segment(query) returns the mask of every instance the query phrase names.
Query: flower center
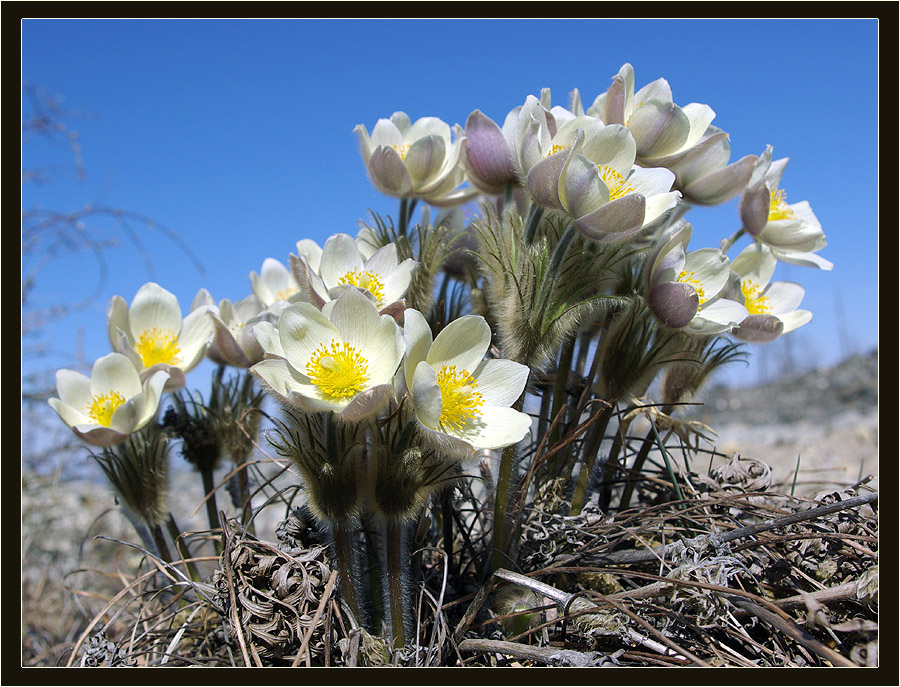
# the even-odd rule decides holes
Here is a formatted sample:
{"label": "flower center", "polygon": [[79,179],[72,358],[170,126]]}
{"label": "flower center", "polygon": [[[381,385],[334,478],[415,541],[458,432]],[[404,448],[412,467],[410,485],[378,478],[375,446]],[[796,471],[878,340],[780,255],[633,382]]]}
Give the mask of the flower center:
{"label": "flower center", "polygon": [[483,395],[476,391],[477,381],[465,370],[457,370],[455,365],[443,365],[437,376],[437,382],[440,388],[442,401],[442,409],[440,419],[440,425],[460,430],[468,423],[480,416],[479,408],[484,404]]}
{"label": "flower center", "polygon": [[795,213],[788,205],[786,201],[786,192],[782,189],[770,191],[770,206],[769,210],[768,221],[772,221],[788,219],[796,219]]}
{"label": "flower center", "polygon": [[571,145],[564,145],[557,143],[551,145],[550,150],[543,157],[545,158],[568,149]]}
{"label": "flower center", "polygon": [[751,280],[748,279],[741,282],[741,289],[745,299],[745,306],[751,314],[766,314],[770,313],[772,309],[771,302],[769,298],[761,294],[762,288]]}
{"label": "flower center", "polygon": [[179,356],[181,352],[178,346],[178,338],[176,334],[169,330],[155,327],[143,332],[134,347],[145,367],[150,367],[155,364],[162,363],[173,365],[178,365],[181,361]]}
{"label": "flower center", "polygon": [[93,397],[93,402],[87,409],[88,415],[92,421],[99,425],[109,427],[115,410],[124,403],[126,399],[119,393],[115,391],[111,391],[106,394]]}
{"label": "flower center", "polygon": [[335,400],[344,400],[352,397],[364,390],[368,377],[368,360],[350,344],[332,341],[329,347],[324,344],[320,345],[306,366],[307,373],[311,380],[325,396]]}
{"label": "flower center", "polygon": [[679,275],[676,281],[689,284],[694,288],[698,295],[699,299],[699,305],[703,305],[708,300],[705,294],[702,282],[696,279],[694,271],[688,272],[682,271]]}
{"label": "flower center", "polygon": [[617,171],[604,164],[600,169],[601,179],[607,187],[609,191],[609,200],[612,201],[636,190],[627,180],[627,178]]}
{"label": "flower center", "polygon": [[276,301],[288,301],[294,294],[298,293],[299,287],[289,286],[276,292],[275,297]]}
{"label": "flower center", "polygon": [[391,146],[399,155],[401,159],[405,161],[405,158],[412,144],[396,144]]}
{"label": "flower center", "polygon": [[355,268],[340,278],[338,283],[342,285],[351,285],[363,288],[370,292],[374,297],[377,303],[381,303],[384,294],[383,290],[384,286],[383,283],[377,274],[367,270],[360,271]]}

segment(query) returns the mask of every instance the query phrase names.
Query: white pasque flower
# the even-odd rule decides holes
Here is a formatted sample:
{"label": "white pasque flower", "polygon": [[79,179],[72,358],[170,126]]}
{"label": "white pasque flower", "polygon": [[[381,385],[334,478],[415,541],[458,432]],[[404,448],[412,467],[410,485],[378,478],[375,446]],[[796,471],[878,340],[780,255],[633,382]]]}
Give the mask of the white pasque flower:
{"label": "white pasque flower", "polygon": [[207,350],[207,356],[213,361],[219,364],[242,368],[247,368],[263,359],[264,353],[252,331],[252,327],[257,323],[263,321],[274,321],[277,317],[253,294],[235,302],[222,298],[216,306],[209,292],[203,289],[195,299],[194,305],[211,305],[210,313],[214,326],[214,335]]}
{"label": "white pasque flower", "polygon": [[[260,272],[251,271],[250,278],[253,293],[266,308],[270,308],[276,312],[280,311],[291,298],[300,292],[300,287],[291,271],[281,262],[273,258],[266,258],[263,262]],[[305,254],[308,259],[315,260],[309,254]]]}
{"label": "white pasque flower", "polygon": [[391,397],[393,390],[392,380],[403,356],[403,337],[393,317],[379,314],[373,302],[354,288],[326,304],[321,311],[313,303],[295,302],[283,310],[276,325],[262,321],[252,329],[265,353],[266,358],[249,369],[282,402],[306,412],[332,411],[347,420],[358,421],[378,411]]}
{"label": "white pasque flower", "polygon": [[695,335],[711,335],[729,330],[747,317],[748,312],[742,304],[719,296],[730,280],[731,268],[728,258],[719,248],[706,248],[685,252],[692,234],[692,224],[686,223],[669,229],[660,237],[660,245],[650,261],[647,273],[647,301],[653,315],[665,325]]}
{"label": "white pasque flower", "polygon": [[397,111],[388,118],[379,119],[373,129],[371,137],[363,124],[353,128],[359,139],[360,151],[371,181],[384,194],[399,198],[420,198],[435,206],[455,205],[467,201],[477,193],[477,189],[459,187],[465,179],[465,171],[460,160],[462,130],[458,125],[452,128],[438,117],[423,117],[412,123],[408,114]]}
{"label": "white pasque flower", "polygon": [[574,219],[578,228],[590,238],[600,241],[618,241],[631,237],[660,218],[677,203],[679,192],[671,190],[676,175],[663,168],[644,168],[635,165],[635,142],[628,130],[620,125],[605,126],[597,119],[578,117],[564,124],[553,139],[559,147],[533,166],[527,176],[527,187],[537,203],[548,208],[564,212]]}
{"label": "white pasque flower", "polygon": [[767,342],[798,328],[812,319],[812,312],[798,308],[806,292],[798,283],[771,280],[778,262],[772,250],[763,244],[755,243],[746,247],[732,262],[732,269],[740,278],[740,294],[732,294],[733,298],[742,300],[750,315],[732,330],[732,335],[741,340],[753,343]]}
{"label": "white pasque flower", "polygon": [[637,142],[638,156],[643,162],[684,152],[698,143],[715,117],[715,113],[708,105],[693,103],[680,107],[674,103],[671,89],[666,79],[660,78],[635,91],[634,68],[626,62],[614,78],[610,89],[597,97],[586,114],[598,117],[607,124],[622,124],[628,127]]}
{"label": "white pasque flower", "polygon": [[56,372],[58,398],[50,398],[49,403],[59,416],[77,435],[90,444],[102,447],[111,446],[122,442],[133,432],[143,427],[155,416],[169,372],[159,368],[142,381],[132,362],[124,355],[113,352],[97,360],[93,365],[90,377],[73,370],[63,369]]}
{"label": "white pasque flower", "polygon": [[107,326],[108,335],[114,350],[128,357],[144,379],[158,369],[168,369],[170,374],[165,390],[177,389],[184,385],[186,373],[199,363],[213,334],[212,307],[202,303],[203,297],[199,294],[190,313],[182,319],[182,312],[175,295],[155,283],[149,282],[140,287],[130,306],[119,296],[114,296],[111,300]]}
{"label": "white pasque flower", "polygon": [[422,314],[415,309],[407,309],[404,314],[403,336],[406,344],[404,376],[417,419],[426,436],[443,448],[457,455],[465,455],[474,450],[502,448],[516,443],[525,437],[531,426],[531,419],[528,415],[510,407],[521,396],[529,375],[528,367],[509,360],[483,358],[491,342],[491,331],[486,321],[480,316],[468,315],[452,321],[433,340],[430,327]]}
{"label": "white pasque flower", "polygon": [[379,248],[366,257],[367,245],[348,235],[343,233],[332,235],[322,249],[317,269],[306,255],[291,256],[292,269],[304,300],[308,300],[320,308],[347,290],[353,288],[359,289],[372,300],[380,311],[400,301],[406,294],[416,263],[412,258],[399,262],[396,244],[390,243]]}
{"label": "white pasque flower", "polygon": [[789,204],[786,199],[786,191],[779,186],[789,158],[772,161],[772,146],[767,146],[759,160],[741,198],[739,210],[744,228],[759,242],[770,247],[776,259],[789,263],[815,267],[828,271],[833,270],[833,263],[815,254],[827,245],[825,234],[808,201]]}
{"label": "white pasque flower", "polygon": [[706,205],[713,205],[725,202],[743,190],[757,160],[756,156],[749,155],[729,164],[731,152],[728,134],[711,124],[716,114],[708,105],[693,103],[680,107],[674,103],[670,86],[665,79],[659,79],[634,92],[634,70],[630,64],[625,64],[614,78],[609,90],[597,98],[586,114],[597,117],[607,124],[624,124],[636,140],[638,162],[641,166],[667,168],[675,174],[675,187],[687,202]]}

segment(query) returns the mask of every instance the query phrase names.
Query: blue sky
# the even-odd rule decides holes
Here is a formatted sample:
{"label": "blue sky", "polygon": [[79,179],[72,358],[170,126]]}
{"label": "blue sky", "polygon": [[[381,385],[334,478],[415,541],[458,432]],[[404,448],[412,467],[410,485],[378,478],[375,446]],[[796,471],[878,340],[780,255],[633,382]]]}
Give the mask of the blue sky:
{"label": "blue sky", "polygon": [[[813,322],[791,335],[791,349],[800,365],[831,363],[849,352],[865,352],[877,345],[878,223],[878,23],[875,19],[806,20],[28,20],[22,22],[22,79],[64,99],[68,127],[77,130],[87,177],[80,181],[64,172],[42,184],[23,187],[23,205],[68,212],[93,202],[145,215],[174,231],[200,259],[204,272],[171,240],[133,223],[154,270],[148,274],[139,250],[119,231],[120,245],[105,252],[109,273],[101,296],[89,308],[58,323],[48,332],[58,353],[24,365],[72,367],[77,335],[88,361],[108,352],[104,313],[114,293],[130,301],[141,284],[152,279],[177,295],[185,311],[198,288],[206,287],[215,298],[237,300],[250,293],[249,275],[269,256],[285,261],[301,237],[321,242],[336,232],[354,233],[370,211],[396,215],[397,201],[378,194],[366,177],[353,128],[403,109],[413,119],[428,115],[462,125],[475,108],[501,123],[507,112],[548,86],[556,104],[566,105],[574,87],[589,104],[626,61],[634,65],[637,88],[660,77],[668,79],[677,103],[702,102],[716,110],[714,124],[731,133],[732,160],[773,146],[775,158],[791,158],[782,182],[789,202],[809,200],[830,242],[820,254],[836,264],[832,273],[789,266],[775,277],[801,283],[808,292],[802,306],[814,312]],[[96,263],[86,254],[59,260],[39,276],[35,300],[71,302],[89,295],[96,283]],[[736,201],[718,208],[697,208],[688,213],[695,229],[691,248],[714,246],[739,227]],[[68,148],[36,139],[23,145],[23,167],[72,167]],[[735,367],[728,379],[745,384],[772,370],[781,349],[753,347],[753,367]],[[110,220],[97,220],[88,227],[100,237],[118,231]]]}

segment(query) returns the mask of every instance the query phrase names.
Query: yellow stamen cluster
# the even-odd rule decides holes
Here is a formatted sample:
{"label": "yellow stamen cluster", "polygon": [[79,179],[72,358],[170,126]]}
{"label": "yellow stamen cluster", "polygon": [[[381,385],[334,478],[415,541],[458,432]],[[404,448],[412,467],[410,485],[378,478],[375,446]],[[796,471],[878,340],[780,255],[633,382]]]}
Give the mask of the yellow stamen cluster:
{"label": "yellow stamen cluster", "polygon": [[383,283],[377,274],[367,270],[360,271],[355,268],[340,278],[338,283],[342,285],[351,285],[363,288],[370,292],[374,297],[377,303],[381,303],[384,295],[383,287]]}
{"label": "yellow stamen cluster", "polygon": [[332,341],[329,347],[324,344],[320,345],[306,366],[307,374],[312,382],[317,386],[324,396],[332,400],[346,400],[363,391],[368,380],[368,360],[351,345],[345,342]]}
{"label": "yellow stamen cluster", "polygon": [[769,210],[768,221],[772,221],[788,219],[796,219],[795,213],[788,205],[786,201],[786,192],[782,189],[777,189],[770,192],[770,206]]}
{"label": "yellow stamen cluster", "polygon": [[134,345],[134,349],[137,353],[145,367],[150,367],[155,364],[162,363],[173,365],[177,365],[181,362],[180,355],[181,351],[178,345],[178,336],[170,330],[155,327],[143,332]]}
{"label": "yellow stamen cluster", "polygon": [[696,279],[694,271],[688,272],[682,271],[676,280],[681,283],[686,283],[692,286],[698,294],[699,300],[699,305],[703,305],[708,300],[705,294],[702,282]]}
{"label": "yellow stamen cluster", "polygon": [[762,288],[751,280],[747,279],[742,281],[741,286],[742,293],[745,299],[745,306],[750,314],[766,314],[770,313],[772,309],[771,302],[769,298],[761,294]]}
{"label": "yellow stamen cluster", "polygon": [[440,388],[442,401],[442,409],[440,419],[441,426],[459,430],[464,428],[466,424],[479,417],[479,409],[484,403],[482,394],[476,391],[477,381],[466,370],[457,370],[455,365],[443,365],[437,376],[437,382]]}
{"label": "yellow stamen cluster", "polygon": [[599,167],[602,180],[609,190],[609,200],[612,201],[636,190],[628,181],[627,178],[607,165]]}
{"label": "yellow stamen cluster", "polygon": [[569,145],[563,145],[556,143],[552,144],[550,150],[543,157],[545,158],[560,152],[569,148]]}
{"label": "yellow stamen cluster", "polygon": [[292,296],[299,292],[299,288],[291,286],[286,288],[278,291],[275,295],[276,300],[280,300],[287,301]]}
{"label": "yellow stamen cluster", "polygon": [[94,396],[92,404],[86,409],[89,417],[96,424],[109,427],[115,410],[124,403],[126,399],[119,393],[115,391],[111,391],[106,394]]}
{"label": "yellow stamen cluster", "polygon": [[405,160],[405,158],[412,144],[397,144],[391,146],[400,156],[401,160]]}

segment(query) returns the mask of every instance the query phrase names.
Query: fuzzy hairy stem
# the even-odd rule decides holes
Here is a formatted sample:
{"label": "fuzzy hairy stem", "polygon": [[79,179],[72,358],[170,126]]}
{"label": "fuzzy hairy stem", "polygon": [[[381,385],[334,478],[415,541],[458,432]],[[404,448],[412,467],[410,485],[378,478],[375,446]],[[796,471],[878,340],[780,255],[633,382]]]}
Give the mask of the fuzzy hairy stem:
{"label": "fuzzy hairy stem", "polygon": [[389,610],[393,642],[396,649],[405,646],[406,642],[408,618],[410,605],[408,597],[409,579],[409,560],[403,522],[397,518],[389,518],[385,524],[385,552],[387,573],[384,577],[387,599],[385,605]]}
{"label": "fuzzy hairy stem", "polygon": [[[513,486],[515,482],[518,455],[515,444],[503,449],[495,491],[493,527],[493,541],[492,572],[506,564],[507,559],[505,555],[508,551],[509,547],[508,521],[509,503]],[[520,412],[524,404],[524,392],[512,407]]]}
{"label": "fuzzy hairy stem", "polygon": [[351,540],[351,529],[349,523],[332,523],[330,527],[336,563],[339,573],[341,593],[346,604],[356,620],[361,625],[365,623],[361,614],[360,597],[357,579],[357,560]]}

